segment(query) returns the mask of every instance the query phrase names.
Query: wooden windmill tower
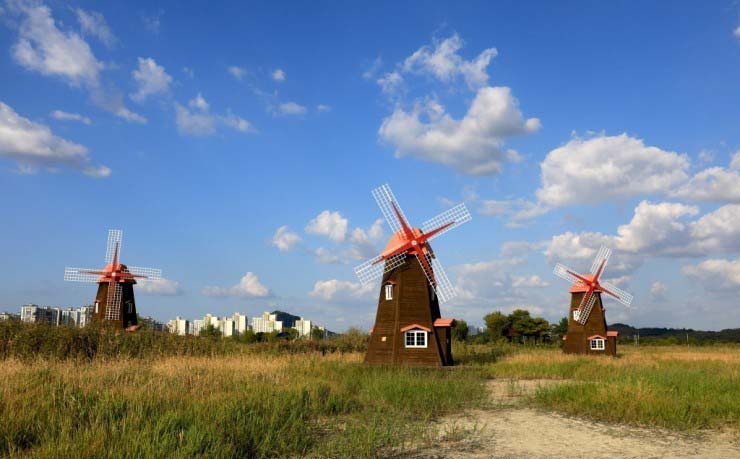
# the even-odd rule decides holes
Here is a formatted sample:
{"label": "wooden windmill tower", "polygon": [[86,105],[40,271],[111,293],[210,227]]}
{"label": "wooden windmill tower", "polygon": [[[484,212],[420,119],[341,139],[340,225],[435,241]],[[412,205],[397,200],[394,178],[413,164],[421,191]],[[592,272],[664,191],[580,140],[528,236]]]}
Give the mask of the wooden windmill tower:
{"label": "wooden windmill tower", "polygon": [[568,331],[564,338],[563,349],[564,353],[597,354],[603,354],[616,355],[616,340],[618,332],[606,331],[605,309],[603,306],[601,293],[605,293],[615,298],[625,306],[629,307],[633,299],[632,295],[607,282],[599,281],[612,251],[602,246],[594,260],[589,274],[580,274],[558,263],[554,270],[555,274],[571,283],[571,300],[568,318]]}
{"label": "wooden windmill tower", "polygon": [[161,279],[161,270],[149,268],[131,267],[121,264],[119,260],[122,238],[122,230],[109,230],[105,262],[106,266],[101,270],[77,268],[65,268],[64,280],[68,281],[98,283],[98,289],[94,305],[93,318],[95,322],[109,324],[119,329],[135,330],[138,324],[133,287],[137,279],[144,279],[157,280]]}
{"label": "wooden windmill tower", "polygon": [[452,365],[451,344],[451,328],[455,320],[441,317],[439,305],[455,296],[455,290],[431,248],[429,241],[471,219],[470,214],[464,204],[460,204],[426,222],[419,228],[412,228],[408,223],[389,186],[385,185],[373,190],[373,194],[393,234],[381,254],[356,267],[355,272],[362,283],[369,283],[378,277],[382,277],[375,323],[371,331],[370,341],[365,360],[367,364],[404,364],[438,366]]}

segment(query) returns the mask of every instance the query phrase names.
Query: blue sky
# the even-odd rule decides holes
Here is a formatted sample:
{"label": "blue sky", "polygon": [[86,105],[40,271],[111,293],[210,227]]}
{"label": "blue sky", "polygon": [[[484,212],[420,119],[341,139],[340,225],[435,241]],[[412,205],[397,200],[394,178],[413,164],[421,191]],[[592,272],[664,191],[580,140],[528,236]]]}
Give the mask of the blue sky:
{"label": "blue sky", "polygon": [[140,286],[136,297],[140,313],[162,319],[285,309],[341,331],[349,326],[370,327],[375,314],[376,286],[361,287],[351,269],[382,247],[390,234],[369,191],[380,184],[390,183],[407,216],[417,225],[463,200],[474,218],[433,245],[460,295],[443,307],[443,314],[479,323],[486,312],[525,307],[554,321],[565,314],[568,286],[551,272],[558,260],[584,272],[602,243],[615,249],[606,276],[636,296],[633,311],[607,302],[609,322],[716,329],[740,326],[740,135],[740,8],[736,2],[617,3],[483,2],[344,5],[336,2],[225,4],[46,2],[8,1],[0,5],[0,254],[0,310],[16,310],[26,302],[64,306],[89,303],[96,287],[62,282],[64,266],[101,266],[108,227],[124,229],[123,262],[162,268],[166,281]]}

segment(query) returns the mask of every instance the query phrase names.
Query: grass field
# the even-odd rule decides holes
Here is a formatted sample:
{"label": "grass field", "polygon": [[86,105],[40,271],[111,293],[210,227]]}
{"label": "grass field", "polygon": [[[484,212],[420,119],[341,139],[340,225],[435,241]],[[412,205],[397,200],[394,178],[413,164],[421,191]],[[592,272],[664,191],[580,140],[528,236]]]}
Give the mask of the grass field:
{"label": "grass field", "polygon": [[686,347],[682,346],[639,347],[621,346],[619,358],[608,358],[564,355],[558,349],[544,349],[516,352],[501,358],[496,362],[482,365],[487,377],[523,379],[566,379],[563,384],[549,385],[538,390],[531,402],[539,406],[574,415],[585,416],[600,420],[669,428],[676,430],[691,430],[707,428],[727,428],[736,431],[740,430],[740,346]]}
{"label": "grass field", "polygon": [[32,363],[9,360],[0,363],[3,382],[0,386],[0,456],[45,458],[194,457],[223,458],[274,457],[373,457],[377,451],[400,451],[408,441],[423,442],[429,419],[479,403],[485,394],[475,372],[368,368],[361,364],[361,354],[351,354],[257,355],[169,358],[157,360],[98,361],[93,363],[37,361]]}
{"label": "grass field", "polygon": [[[472,407],[493,407],[487,402],[486,379],[560,379],[563,383],[543,385],[525,403],[581,417],[685,431],[708,428],[740,432],[740,347],[634,347],[621,346],[619,358],[565,356],[557,348],[498,345],[455,345],[455,356],[461,364],[453,369],[370,368],[363,365],[357,343],[281,343],[270,345],[213,342],[205,339],[179,340],[168,335],[159,342],[155,336],[124,337],[120,344],[111,336],[87,338],[96,344],[92,357],[76,336],[70,341],[57,336],[55,344],[35,340],[16,333],[5,340],[5,358],[0,357],[0,457],[46,458],[255,457],[374,457],[394,454],[434,443],[435,433],[431,420]],[[68,342],[79,343],[59,351],[57,347]],[[15,357],[28,347],[25,359]],[[27,358],[36,347],[37,359]]]}

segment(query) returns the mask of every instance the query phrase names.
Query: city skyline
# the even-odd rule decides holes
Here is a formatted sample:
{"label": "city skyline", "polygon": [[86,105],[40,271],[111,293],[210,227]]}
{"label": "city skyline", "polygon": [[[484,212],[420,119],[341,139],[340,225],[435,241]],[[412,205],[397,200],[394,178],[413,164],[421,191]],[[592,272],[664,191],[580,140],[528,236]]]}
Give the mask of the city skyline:
{"label": "city skyline", "polygon": [[244,4],[131,4],[43,3],[12,0],[0,4],[0,206],[4,213],[0,231],[0,310],[17,311],[22,304],[81,305],[92,303],[96,286],[63,283],[65,265],[101,266],[106,230],[120,227],[125,235],[121,261],[162,268],[166,279],[135,286],[138,313],[165,321],[174,316],[227,315],[240,309],[250,315],[286,307],[337,331],[372,326],[380,285],[360,286],[352,267],[382,250],[391,234],[369,191],[389,183],[411,221],[417,222],[465,201],[474,220],[432,245],[460,295],[442,308],[444,314],[479,326],[485,313],[525,308],[554,322],[567,314],[568,291],[551,272],[557,261],[584,272],[602,244],[614,249],[608,280],[635,295],[633,311],[606,302],[608,323],[717,330],[740,325],[740,135],[736,129],[740,113],[740,10],[735,2],[640,4],[492,5],[488,2],[415,7],[383,2],[371,5],[265,5],[257,11]]}

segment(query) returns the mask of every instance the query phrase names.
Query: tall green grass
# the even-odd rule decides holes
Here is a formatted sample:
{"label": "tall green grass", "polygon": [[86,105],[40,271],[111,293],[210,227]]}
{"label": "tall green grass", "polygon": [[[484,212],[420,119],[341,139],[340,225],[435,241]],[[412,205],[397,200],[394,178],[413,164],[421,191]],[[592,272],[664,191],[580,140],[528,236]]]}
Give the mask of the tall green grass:
{"label": "tall green grass", "polygon": [[377,451],[398,451],[424,437],[429,419],[479,403],[485,395],[479,377],[472,372],[406,368],[375,368],[363,366],[357,353],[322,357],[315,355],[242,355],[238,356],[170,358],[158,361],[124,359],[93,363],[39,361],[31,364],[10,359],[0,363],[4,381],[0,389],[0,456],[43,458],[106,458],[195,457],[224,458],[275,457],[375,457]]}
{"label": "tall green grass", "polygon": [[179,336],[168,333],[145,330],[130,333],[92,326],[83,328],[63,327],[53,327],[42,324],[37,325],[8,321],[0,321],[0,360],[11,358],[23,360],[35,360],[39,358],[58,360],[92,361],[96,359],[119,358],[160,358],[172,356],[217,356],[262,353],[277,355],[297,353],[317,353],[326,354],[365,351],[367,344],[367,335],[350,334],[317,341],[305,340],[290,341],[280,340],[268,343],[245,343],[233,338],[184,336]]}

